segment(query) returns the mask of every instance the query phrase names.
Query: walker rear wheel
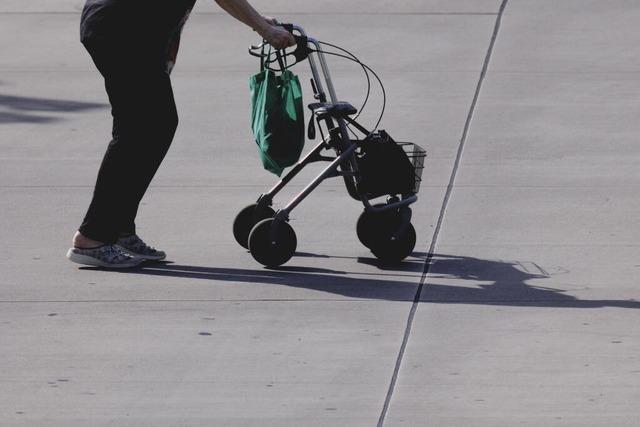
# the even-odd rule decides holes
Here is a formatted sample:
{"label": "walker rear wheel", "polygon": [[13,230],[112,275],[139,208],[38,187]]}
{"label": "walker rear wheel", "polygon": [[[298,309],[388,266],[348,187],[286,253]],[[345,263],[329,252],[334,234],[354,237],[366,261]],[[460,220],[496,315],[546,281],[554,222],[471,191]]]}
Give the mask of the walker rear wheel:
{"label": "walker rear wheel", "polygon": [[274,216],[275,212],[272,208],[268,206],[258,207],[258,204],[251,204],[240,211],[235,218],[233,225],[233,233],[236,240],[241,246],[247,249],[249,248],[248,241],[249,235],[253,227],[259,222],[267,218],[270,218]]}
{"label": "walker rear wheel", "polygon": [[273,218],[269,218],[261,221],[251,230],[248,241],[251,254],[256,261],[268,267],[277,267],[287,262],[294,255],[297,245],[297,239],[294,230],[287,222]]}

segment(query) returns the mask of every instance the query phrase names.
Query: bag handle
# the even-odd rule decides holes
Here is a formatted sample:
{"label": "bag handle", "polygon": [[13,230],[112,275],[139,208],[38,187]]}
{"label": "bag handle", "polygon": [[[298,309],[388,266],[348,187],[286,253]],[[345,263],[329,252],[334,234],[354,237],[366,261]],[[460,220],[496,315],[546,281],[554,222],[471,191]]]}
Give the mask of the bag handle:
{"label": "bag handle", "polygon": [[286,55],[283,56],[280,50],[276,50],[276,57],[279,65],[281,69],[281,72],[284,72],[286,69],[287,68],[286,63]]}
{"label": "bag handle", "polygon": [[[265,69],[265,48],[266,44],[263,40],[262,46],[261,44],[260,61],[260,72],[264,71]],[[272,46],[269,46],[269,50],[267,54],[267,56],[270,55],[271,47]]]}
{"label": "bag handle", "polygon": [[[260,62],[260,70],[261,72],[268,68],[267,65],[274,61],[270,60],[272,53],[272,46],[266,42],[261,45]],[[283,72],[288,68],[287,62],[286,55],[282,55],[281,50],[276,49],[275,53],[277,61],[280,67],[280,71]],[[265,51],[266,46],[268,46],[268,50]]]}
{"label": "bag handle", "polygon": [[[296,49],[292,52],[288,52],[285,50],[276,50],[277,60],[280,66],[280,72],[293,66],[307,58],[313,51],[308,45],[308,38],[305,36],[293,35],[296,41]],[[272,53],[272,46],[267,41],[263,39],[263,42],[258,46],[253,45],[249,47],[248,51],[250,55],[260,58],[260,70],[269,69],[273,71],[277,71],[270,68],[269,64],[274,61],[269,60]],[[288,57],[292,55],[295,59],[292,64],[288,64]],[[269,48],[265,55],[266,45],[269,45]],[[283,24],[283,26],[290,25],[292,24]],[[286,27],[290,32],[293,30]]]}

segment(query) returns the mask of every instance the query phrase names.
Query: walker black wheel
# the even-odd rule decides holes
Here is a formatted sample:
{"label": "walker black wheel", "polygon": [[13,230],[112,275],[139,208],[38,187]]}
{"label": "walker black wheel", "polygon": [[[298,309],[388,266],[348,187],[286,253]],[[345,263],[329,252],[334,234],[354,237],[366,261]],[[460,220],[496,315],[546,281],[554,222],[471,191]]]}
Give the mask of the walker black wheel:
{"label": "walker black wheel", "polygon": [[372,239],[370,249],[377,258],[384,263],[393,264],[399,263],[412,253],[416,243],[416,231],[412,224],[408,223],[402,232],[396,236],[398,228],[394,227],[382,227]]}
{"label": "walker black wheel", "polygon": [[[381,228],[390,226],[398,226],[401,221],[400,212],[396,209],[392,209],[380,212],[363,211],[357,220],[356,230],[358,238],[365,247],[370,248],[373,243],[373,238],[380,233]],[[380,207],[385,206],[384,204],[377,204],[373,207]]]}
{"label": "walker black wheel", "polygon": [[297,239],[293,228],[285,221],[270,218],[260,221],[251,231],[248,241],[251,254],[256,261],[268,267],[277,267],[287,262],[294,255],[297,245]]}
{"label": "walker black wheel", "polygon": [[259,222],[263,220],[274,216],[275,212],[271,207],[265,206],[258,209],[258,204],[251,204],[240,211],[235,218],[233,225],[233,233],[236,240],[242,247],[248,249],[248,241],[249,235],[253,227]]}

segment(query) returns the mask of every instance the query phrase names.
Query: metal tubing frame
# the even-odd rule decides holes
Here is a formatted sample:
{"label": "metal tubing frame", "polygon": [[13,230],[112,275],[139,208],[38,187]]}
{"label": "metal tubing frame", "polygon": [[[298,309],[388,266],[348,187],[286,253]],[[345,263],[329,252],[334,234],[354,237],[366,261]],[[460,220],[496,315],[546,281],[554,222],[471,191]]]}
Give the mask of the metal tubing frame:
{"label": "metal tubing frame", "polygon": [[307,165],[315,161],[324,160],[329,160],[320,156],[320,153],[325,147],[326,142],[324,140],[319,143],[299,162],[273,187],[265,194],[261,196],[261,199],[267,198],[267,204],[270,205],[273,198],[283,188]]}
{"label": "metal tubing frame", "polygon": [[[330,99],[332,103],[337,103],[338,100],[327,63],[326,59],[319,42],[314,38],[308,37],[303,28],[297,25],[293,25],[293,29],[298,31],[303,36],[307,38],[308,43],[314,45],[316,49],[316,54],[318,58],[322,72],[329,94]],[[316,83],[316,86],[320,94],[324,94],[322,84],[313,56],[310,54],[308,57],[312,74]],[[349,134],[347,129],[345,120],[342,118],[337,118],[337,119],[344,142],[349,140]]]}
{"label": "metal tubing frame", "polygon": [[[322,172],[284,207],[278,211],[275,217],[278,220],[288,221],[290,212],[297,206],[323,181],[328,178],[340,175],[336,168],[340,166],[348,165],[348,170],[344,171],[345,183],[351,196],[361,201],[367,211],[378,212],[405,207],[417,201],[417,194],[403,195],[401,200],[378,207],[372,206],[369,199],[357,192],[351,183],[347,182],[349,173],[357,172],[357,166],[354,160],[354,153],[358,145],[350,140],[345,118],[337,117],[337,121],[341,136],[340,153],[323,172]],[[324,84],[326,84],[331,102],[336,103],[338,102],[326,59],[319,42],[315,39],[307,36],[303,28],[294,24],[293,29],[297,31],[303,36],[307,37],[307,41],[315,47],[323,79],[321,79],[315,60],[312,54],[307,55],[311,71],[318,93],[320,102],[326,102],[326,95],[324,91]],[[270,205],[273,197],[308,164],[319,159],[319,153],[327,146],[327,141],[323,139],[316,147],[267,193],[262,196],[259,200],[266,198],[265,202]],[[327,118],[327,124],[331,124],[333,118]]]}
{"label": "metal tubing frame", "polygon": [[354,144],[333,160],[329,166],[322,172],[298,194],[282,209],[277,212],[275,218],[281,220],[288,220],[289,213],[323,181],[327,178],[337,175],[337,169],[340,165],[351,157],[357,146]]}

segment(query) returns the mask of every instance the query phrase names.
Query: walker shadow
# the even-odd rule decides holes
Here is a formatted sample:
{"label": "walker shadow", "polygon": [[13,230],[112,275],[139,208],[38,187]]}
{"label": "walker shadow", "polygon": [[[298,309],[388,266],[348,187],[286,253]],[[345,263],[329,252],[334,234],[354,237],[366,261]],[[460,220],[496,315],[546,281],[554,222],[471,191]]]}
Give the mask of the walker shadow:
{"label": "walker shadow", "polygon": [[[50,113],[67,113],[95,109],[108,108],[107,104],[65,100],[5,95],[0,94],[0,124],[17,123],[47,123],[62,120],[62,117],[50,115]],[[40,115],[32,113],[49,113],[49,115]]]}
{"label": "walker shadow", "polygon": [[[529,280],[550,278],[550,274],[535,264],[439,254],[435,254],[432,259],[428,275],[421,294],[421,301],[425,303],[544,307],[585,308],[615,307],[634,309],[640,309],[640,302],[633,300],[581,300],[566,293],[568,291],[527,284]],[[389,273],[389,268],[384,272],[360,273],[301,267],[282,267],[278,269],[244,269],[205,267],[171,264],[150,264],[127,273],[205,280],[216,282],[235,282],[278,285],[308,289],[353,298],[410,302],[414,300],[425,259],[404,263],[396,268],[399,273]],[[456,284],[437,283],[439,279]],[[416,265],[420,265],[420,272],[416,273]],[[414,274],[402,274],[408,270]],[[370,276],[365,278],[352,276],[359,276]]]}

